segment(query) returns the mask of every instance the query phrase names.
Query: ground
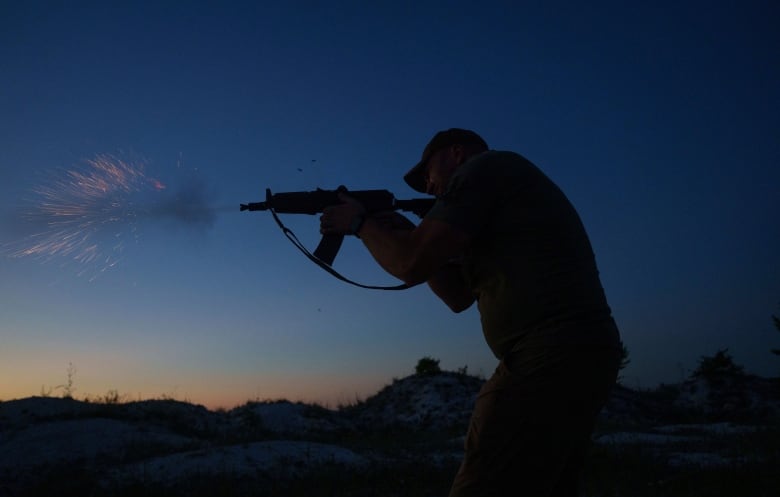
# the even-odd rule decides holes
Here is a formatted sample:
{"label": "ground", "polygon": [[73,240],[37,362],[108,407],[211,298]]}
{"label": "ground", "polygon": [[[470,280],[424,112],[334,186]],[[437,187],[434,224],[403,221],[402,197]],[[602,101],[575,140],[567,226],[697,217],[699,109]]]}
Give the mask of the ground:
{"label": "ground", "polygon": [[[171,400],[124,402],[117,398],[89,402],[66,398],[36,397],[0,402],[0,497],[27,495],[148,495],[421,496],[445,495],[462,455],[463,436],[481,379],[461,373],[444,372],[431,375],[413,375],[393,382],[365,401],[335,410],[309,404],[280,401],[249,402],[232,410],[215,412],[193,404]],[[770,496],[780,485],[776,469],[780,464],[780,382],[743,375],[715,380],[698,378],[642,392],[617,385],[599,420],[583,486],[584,496],[688,496],[717,495]]]}

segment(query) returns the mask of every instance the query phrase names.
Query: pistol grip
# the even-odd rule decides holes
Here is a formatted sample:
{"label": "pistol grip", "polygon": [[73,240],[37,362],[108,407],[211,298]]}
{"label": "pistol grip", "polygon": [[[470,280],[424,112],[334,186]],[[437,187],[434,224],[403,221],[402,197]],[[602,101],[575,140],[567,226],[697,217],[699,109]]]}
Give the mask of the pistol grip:
{"label": "pistol grip", "polygon": [[344,235],[323,235],[317,247],[313,252],[314,256],[325,262],[329,265],[332,265],[335,258],[340,248],[344,238]]}

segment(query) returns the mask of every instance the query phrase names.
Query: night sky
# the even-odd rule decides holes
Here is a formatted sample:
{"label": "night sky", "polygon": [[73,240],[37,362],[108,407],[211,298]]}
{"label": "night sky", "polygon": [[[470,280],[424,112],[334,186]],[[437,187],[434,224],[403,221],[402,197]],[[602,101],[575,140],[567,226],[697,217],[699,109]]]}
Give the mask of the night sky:
{"label": "night sky", "polygon": [[[282,398],[322,402],[332,407],[371,395],[394,378],[411,374],[421,356],[440,358],[442,367],[488,376],[497,365],[482,337],[476,308],[454,315],[424,286],[401,292],[365,290],[343,284],[309,262],[284,238],[268,212],[239,212],[239,203],[264,200],[266,187],[276,192],[321,188],[388,189],[401,199],[420,197],[401,180],[434,132],[454,126],[477,130],[493,149],[518,151],[539,166],[564,190],[579,212],[592,240],[604,286],[632,362],[622,374],[628,387],[649,387],[686,378],[701,357],[725,348],[749,372],[772,377],[780,372],[780,360],[769,351],[780,344],[771,316],[780,314],[780,43],[778,2],[504,2],[247,2],[73,2],[0,2],[0,400],[64,391],[69,369],[75,397],[97,397],[113,390],[130,399],[168,397],[227,408],[249,400]],[[349,277],[370,284],[397,284],[379,269],[357,240],[347,238],[334,266]],[[284,221],[311,250],[319,241],[317,217],[286,215]],[[74,207],[63,231],[51,228],[64,219],[46,207]],[[94,164],[124,165],[124,184]]]}

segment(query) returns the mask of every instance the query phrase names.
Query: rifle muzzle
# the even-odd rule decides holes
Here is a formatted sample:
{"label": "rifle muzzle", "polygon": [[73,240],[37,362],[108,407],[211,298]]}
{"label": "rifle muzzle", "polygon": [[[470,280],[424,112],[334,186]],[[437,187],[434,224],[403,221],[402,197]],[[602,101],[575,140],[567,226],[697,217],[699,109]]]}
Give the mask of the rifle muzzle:
{"label": "rifle muzzle", "polygon": [[240,211],[263,211],[268,209],[267,202],[254,202],[256,203],[240,204]]}

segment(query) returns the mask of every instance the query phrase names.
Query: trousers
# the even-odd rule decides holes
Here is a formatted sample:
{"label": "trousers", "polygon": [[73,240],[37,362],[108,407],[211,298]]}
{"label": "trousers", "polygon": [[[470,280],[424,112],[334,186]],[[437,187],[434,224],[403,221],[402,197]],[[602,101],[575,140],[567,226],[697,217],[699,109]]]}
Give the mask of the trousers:
{"label": "trousers", "polygon": [[478,394],[466,437],[464,458],[450,490],[449,497],[493,497],[509,495],[536,497],[577,497],[580,479],[597,415],[606,402],[617,377],[622,351],[619,345],[572,346],[520,348],[502,359],[494,373],[483,386]]}

